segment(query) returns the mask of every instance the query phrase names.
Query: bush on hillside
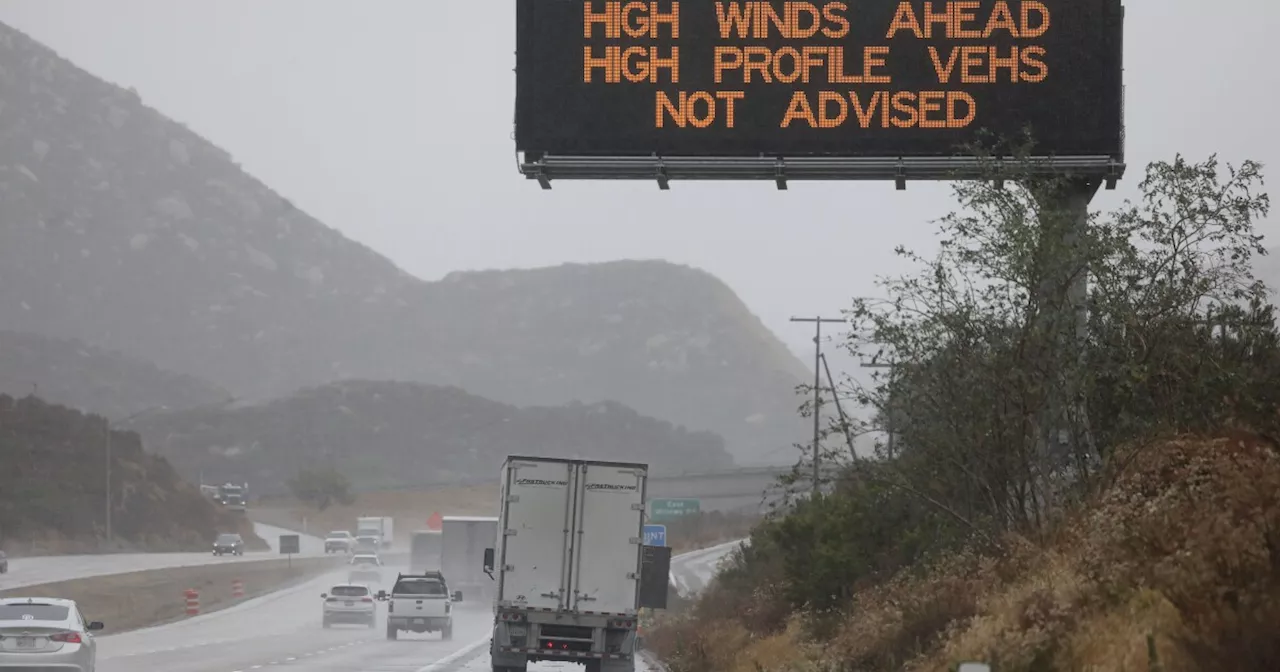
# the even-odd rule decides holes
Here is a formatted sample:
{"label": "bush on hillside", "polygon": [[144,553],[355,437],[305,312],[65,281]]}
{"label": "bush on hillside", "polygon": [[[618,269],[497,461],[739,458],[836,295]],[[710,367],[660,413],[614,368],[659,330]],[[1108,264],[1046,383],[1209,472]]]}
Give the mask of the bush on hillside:
{"label": "bush on hillside", "polygon": [[[1028,180],[1007,188],[976,182],[956,187],[967,212],[944,219],[942,252],[924,265],[922,273],[884,283],[890,300],[855,304],[852,353],[895,362],[890,375],[851,394],[893,422],[893,451],[882,445],[874,460],[846,461],[829,495],[793,505],[755,531],[752,545],[683,621],[674,622],[675,635],[654,637],[685,670],[736,670],[788,647],[807,656],[806,641],[835,646],[842,669],[895,670],[916,659],[920,669],[942,669],[960,659],[999,656],[1003,669],[1083,669],[1092,643],[1136,632],[1108,624],[1131,611],[1160,626],[1166,647],[1226,669],[1258,669],[1273,653],[1256,629],[1272,614],[1278,556],[1269,530],[1238,512],[1269,519],[1270,501],[1235,477],[1234,443],[1163,440],[1184,433],[1216,433],[1239,422],[1274,435],[1280,428],[1280,337],[1264,286],[1251,277],[1250,257],[1264,252],[1253,224],[1270,210],[1256,163],[1223,170],[1214,159],[1195,164],[1180,158],[1148,167],[1140,199],[1106,218],[1091,215],[1089,231],[1071,243],[1066,218],[1044,207],[1075,186],[1061,180]],[[1089,274],[1087,330],[1076,332],[1072,293]],[[709,632],[756,641],[735,651],[714,648]],[[1242,449],[1252,469],[1270,469],[1257,447]],[[1191,511],[1196,492],[1225,508]],[[1232,650],[1255,664],[1222,662]]]}

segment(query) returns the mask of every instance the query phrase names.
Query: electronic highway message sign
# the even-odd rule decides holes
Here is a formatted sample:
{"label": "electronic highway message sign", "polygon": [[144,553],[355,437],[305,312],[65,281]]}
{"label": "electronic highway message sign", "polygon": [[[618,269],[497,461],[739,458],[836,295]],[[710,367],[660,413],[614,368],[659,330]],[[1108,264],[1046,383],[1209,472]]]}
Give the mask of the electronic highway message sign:
{"label": "electronic highway message sign", "polygon": [[960,155],[970,143],[1031,135],[1037,155],[1121,158],[1123,149],[1122,0],[757,0],[518,0],[516,147],[528,156],[635,157],[945,157]]}

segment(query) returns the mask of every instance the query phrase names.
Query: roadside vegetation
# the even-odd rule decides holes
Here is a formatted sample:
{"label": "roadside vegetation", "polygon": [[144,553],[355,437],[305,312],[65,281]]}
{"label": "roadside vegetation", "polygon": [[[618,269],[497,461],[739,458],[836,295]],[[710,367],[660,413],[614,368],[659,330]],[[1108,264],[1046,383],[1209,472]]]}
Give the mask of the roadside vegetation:
{"label": "roadside vegetation", "polygon": [[[841,394],[876,411],[873,424],[832,426],[838,436],[893,429],[873,457],[830,451],[821,496],[791,502],[757,526],[716,583],[691,607],[668,615],[647,639],[674,672],[947,670],[964,661],[988,661],[998,671],[1277,670],[1280,662],[1280,449],[1280,336],[1266,287],[1251,275],[1253,258],[1265,252],[1255,226],[1269,211],[1260,166],[1249,162],[1233,167],[1178,158],[1146,167],[1140,198],[1107,215],[1093,214],[1084,233],[1048,204],[1068,193],[1068,182],[1044,179],[962,184],[956,188],[960,210],[941,221],[941,251],[930,259],[899,251],[919,264],[919,272],[882,283],[883,301],[857,300],[849,313],[855,334],[845,345],[855,356],[894,365],[870,385],[849,385]],[[1078,328],[1070,305],[1083,295],[1088,317]],[[788,486],[810,473],[801,463]]]}

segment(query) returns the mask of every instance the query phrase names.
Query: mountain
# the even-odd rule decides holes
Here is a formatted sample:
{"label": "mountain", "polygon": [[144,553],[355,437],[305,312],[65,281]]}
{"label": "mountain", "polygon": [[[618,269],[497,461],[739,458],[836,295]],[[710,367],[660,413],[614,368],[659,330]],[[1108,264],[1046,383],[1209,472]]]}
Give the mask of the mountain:
{"label": "mountain", "polygon": [[[341,379],[408,380],[461,387],[481,395],[520,405],[613,401],[690,428],[711,430],[725,437],[733,454],[745,460],[792,453],[785,447],[806,435],[792,388],[806,379],[805,369],[724,284],[705,272],[660,262],[629,262],[525,271],[461,273],[430,283],[406,274],[390,261],[320,223],[240,169],[227,152],[143,104],[138,94],[99,80],[16,30],[0,25],[0,328],[81,340],[210,381],[242,399],[263,400]],[[465,226],[466,222],[437,222],[438,226]]]}
{"label": "mountain", "polygon": [[34,393],[47,400],[116,419],[162,407],[184,408],[216,403],[227,399],[231,394],[205,381],[186,375],[167,372],[148,362],[118,353],[105,351],[80,342],[56,339],[34,334],[0,331],[0,392],[16,396]]}
{"label": "mountain", "polygon": [[430,314],[464,316],[440,334],[440,342],[449,353],[447,370],[418,370],[416,378],[460,386],[475,393],[522,405],[615,399],[643,413],[691,427],[707,428],[723,435],[737,458],[758,457],[781,446],[783,459],[791,457],[790,444],[807,431],[795,410],[801,402],[793,390],[808,375],[804,367],[724,283],[705,271],[658,261],[628,261],[597,264],[569,264],[545,269],[454,273],[425,288]]}
{"label": "mountain", "polygon": [[722,438],[708,432],[689,432],[614,403],[520,408],[471,395],[459,389],[402,382],[344,381],[313,388],[260,405],[163,412],[141,416],[128,425],[142,434],[148,449],[166,457],[191,481],[202,476],[206,482],[247,481],[255,494],[277,494],[287,490],[286,481],[303,468],[329,463],[347,475],[357,490],[365,490],[493,478],[502,460],[511,453],[647,461],[655,473],[722,469],[733,465]]}
{"label": "mountain", "polygon": [[[106,535],[104,475],[106,436],[104,419],[43,401],[33,395],[19,399],[0,394],[0,451],[4,466],[0,473],[0,537],[11,550],[32,551],[36,554],[97,549]],[[256,546],[264,546],[244,517],[218,509],[193,486],[182,480],[166,460],[144,451],[137,433],[113,431],[111,435],[112,532],[117,547],[147,550],[205,550],[219,531],[238,531]]]}

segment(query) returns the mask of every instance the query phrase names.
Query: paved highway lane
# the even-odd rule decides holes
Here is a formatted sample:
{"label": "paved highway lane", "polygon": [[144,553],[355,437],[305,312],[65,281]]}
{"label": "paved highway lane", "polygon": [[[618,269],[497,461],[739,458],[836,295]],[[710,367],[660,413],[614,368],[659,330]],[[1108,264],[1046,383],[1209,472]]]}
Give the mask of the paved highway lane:
{"label": "paved highway lane", "polygon": [[[467,601],[457,606],[453,641],[441,641],[438,635],[414,635],[402,632],[398,641],[385,640],[386,604],[378,603],[379,619],[374,630],[359,626],[337,626],[328,630],[321,628],[321,593],[345,579],[345,572],[336,572],[310,581],[299,586],[251,600],[230,609],[163,626],[116,635],[105,634],[99,638],[99,672],[238,672],[284,670],[291,672],[454,672],[489,671],[488,644],[492,621],[491,605]],[[737,542],[673,558],[672,574],[705,586],[719,559],[735,548]],[[542,663],[530,666],[531,672],[575,672],[582,667],[568,664]],[[385,574],[392,576],[400,568],[388,567]]]}
{"label": "paved highway lane", "polygon": [[[249,553],[241,557],[214,557],[211,552],[194,552],[190,553],[142,553],[54,556],[10,559],[10,572],[0,576],[0,590],[75,579],[147,570],[192,566],[214,563],[243,562],[277,557],[273,552]],[[275,548],[280,534],[291,534],[288,530],[255,523],[255,531]],[[323,556],[323,540],[312,537],[301,537],[300,542],[302,555]]]}
{"label": "paved highway lane", "polygon": [[671,569],[671,581],[682,595],[690,595],[698,593],[708,584],[718,571],[720,563],[745,540],[739,540],[684,554],[672,558]]}

